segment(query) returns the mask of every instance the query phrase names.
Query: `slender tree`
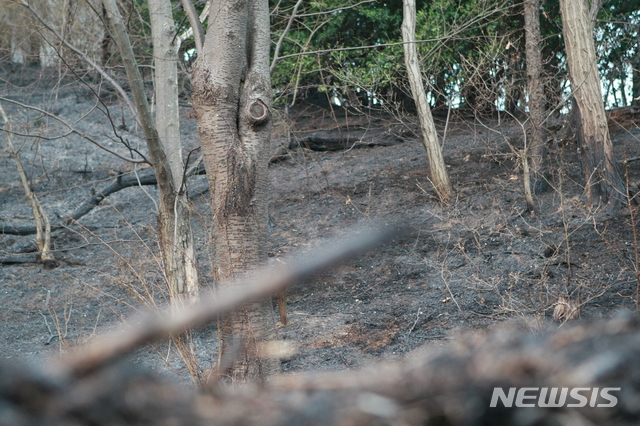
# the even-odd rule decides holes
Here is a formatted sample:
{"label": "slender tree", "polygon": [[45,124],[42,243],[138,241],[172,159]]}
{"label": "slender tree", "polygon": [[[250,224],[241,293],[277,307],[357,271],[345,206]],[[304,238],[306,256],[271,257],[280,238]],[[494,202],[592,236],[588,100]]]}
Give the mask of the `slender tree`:
{"label": "slender tree", "polygon": [[633,96],[632,106],[636,107],[636,108],[640,106],[640,25],[638,23],[636,33],[637,31],[637,37],[636,52],[634,56],[634,60],[633,64],[632,73],[633,86],[632,87],[632,98]]}
{"label": "slender tree", "polygon": [[185,185],[183,181],[185,179],[180,131],[178,96],[178,77],[177,68],[179,47],[176,43],[176,28],[173,17],[170,0],[149,0],[155,71],[156,117],[156,125],[160,142],[163,147],[169,169],[172,195],[169,199],[171,211],[161,216],[161,220],[166,217],[167,223],[161,222],[161,243],[164,249],[166,274],[170,277],[170,288],[174,300],[190,303],[198,299],[198,275],[195,260],[194,242],[190,222],[190,207]]}
{"label": "slender tree", "polygon": [[415,37],[416,17],[416,5],[415,0],[404,0],[402,29],[404,53],[404,58],[412,93],[417,107],[422,133],[422,142],[428,156],[432,181],[439,199],[444,205],[449,203],[453,193],[446,168],[436,129],[427,99],[419,63]]}
{"label": "slender tree", "polygon": [[52,268],[56,266],[57,262],[51,250],[51,227],[50,222],[43,207],[37,196],[31,189],[31,184],[23,167],[19,152],[15,147],[13,143],[13,136],[11,132],[11,123],[2,106],[0,104],[0,117],[4,122],[4,129],[7,133],[7,139],[9,152],[14,159],[20,179],[34,216],[36,228],[36,243],[40,252],[40,261],[48,268]]}
{"label": "slender tree", "polygon": [[600,85],[593,31],[593,10],[589,10],[588,0],[560,0],[564,36],[571,82],[576,105],[580,118],[579,143],[583,173],[585,178],[585,192],[588,202],[595,204],[606,203],[623,198],[626,193],[624,184],[613,157],[613,151],[603,103]]}
{"label": "slender tree", "polygon": [[545,101],[542,77],[542,67],[540,37],[540,0],[524,0],[525,42],[527,78],[529,120],[529,134],[527,138],[526,156],[529,172],[529,183],[525,182],[527,195],[527,202],[531,210],[535,209],[532,193],[540,192],[547,186],[544,174],[544,165],[546,132],[544,127],[545,113]]}
{"label": "slender tree", "polygon": [[129,80],[135,104],[158,182],[159,196],[158,214],[159,232],[165,275],[169,285],[169,290],[173,304],[178,306],[196,300],[198,292],[198,283],[187,195],[183,183],[184,172],[182,162],[177,111],[177,79],[176,75],[177,53],[171,45],[175,28],[171,14],[170,2],[159,0],[151,1],[152,30],[154,34],[154,51],[156,62],[156,92],[158,103],[158,128],[153,119],[125,25],[115,0],[104,0],[103,4],[108,15],[112,34],[121,54]]}
{"label": "slender tree", "polygon": [[[214,280],[226,282],[241,277],[266,261],[267,213],[266,173],[267,160],[266,151],[271,129],[271,89],[269,63],[270,36],[269,31],[269,12],[267,0],[219,0],[212,3],[208,28],[203,47],[194,66],[192,82],[192,95],[198,130],[213,203],[213,258]],[[233,380],[264,379],[279,369],[278,362],[265,356],[261,351],[260,341],[272,338],[275,332],[270,303],[264,301],[245,305],[222,321],[220,334],[221,360],[226,359],[234,347],[243,347],[227,375]]]}

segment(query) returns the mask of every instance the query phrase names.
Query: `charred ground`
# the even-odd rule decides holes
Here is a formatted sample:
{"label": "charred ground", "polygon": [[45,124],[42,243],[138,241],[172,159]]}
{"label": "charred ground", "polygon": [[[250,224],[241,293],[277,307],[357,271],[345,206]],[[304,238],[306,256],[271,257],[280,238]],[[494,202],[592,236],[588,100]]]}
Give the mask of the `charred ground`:
{"label": "charred ground", "polygon": [[[424,345],[440,346],[457,331],[481,330],[512,317],[524,318],[534,331],[550,318],[561,297],[580,306],[581,318],[608,318],[620,309],[635,310],[637,245],[634,241],[634,220],[628,207],[609,215],[583,203],[578,153],[573,139],[561,140],[549,156],[551,190],[537,196],[539,209],[534,216],[526,211],[522,187],[522,173],[510,146],[522,147],[522,128],[518,120],[453,116],[438,121],[445,157],[457,197],[451,206],[439,206],[429,182],[426,155],[414,132],[410,116],[401,120],[379,112],[331,109],[313,105],[298,105],[287,115],[277,112],[272,151],[279,156],[270,164],[271,262],[285,261],[287,255],[311,248],[328,236],[346,235],[357,226],[404,222],[412,231],[358,259],[294,286],[288,293],[289,323],[277,329],[280,338],[297,343],[298,351],[282,362],[285,372],[354,368],[379,358],[393,358]],[[154,187],[128,188],[112,195],[79,222],[53,234],[60,266],[50,271],[33,262],[0,265],[1,322],[0,353],[4,358],[26,358],[55,354],[94,337],[107,327],[126,327],[126,319],[146,305],[167,302],[155,234]],[[122,173],[132,173],[133,167],[75,136],[51,140],[18,138],[23,163],[50,217],[63,217]],[[58,74],[45,76],[35,68],[1,70],[0,95],[50,111],[118,150],[117,140],[108,140],[115,127],[125,140],[144,151],[144,143],[119,103],[105,95],[99,103],[89,88]],[[616,112],[611,121],[615,154],[628,178],[630,192],[635,195],[640,179],[640,161],[622,162],[640,156],[639,131],[634,111]],[[29,224],[32,216],[5,144],[0,154],[0,221]],[[210,285],[209,228],[210,209],[205,176],[189,179],[203,288]],[[61,126],[39,112],[2,102],[16,129],[52,136],[64,132]],[[174,349],[161,345],[139,351],[133,359],[161,370],[165,366],[187,379],[186,371]],[[217,351],[215,324],[196,332],[196,350],[203,370],[215,364]],[[0,235],[0,256],[8,257],[27,250],[35,237]],[[181,111],[185,154],[199,146],[187,98]],[[319,151],[318,137],[338,133],[344,142],[333,151]]]}

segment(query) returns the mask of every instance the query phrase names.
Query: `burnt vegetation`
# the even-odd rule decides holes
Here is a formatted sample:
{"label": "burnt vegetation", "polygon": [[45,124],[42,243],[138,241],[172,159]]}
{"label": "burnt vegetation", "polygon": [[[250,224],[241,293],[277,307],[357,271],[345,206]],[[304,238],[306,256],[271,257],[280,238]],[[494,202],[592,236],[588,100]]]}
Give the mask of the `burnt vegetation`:
{"label": "burnt vegetation", "polygon": [[[436,191],[423,140],[423,129],[403,63],[402,2],[305,2],[289,0],[270,4],[272,101],[263,94],[269,78],[252,71],[259,94],[221,84],[194,47],[202,48],[209,7],[204,1],[189,6],[170,1],[175,27],[171,40],[179,58],[176,107],[180,126],[175,138],[180,166],[171,185],[180,201],[165,204],[165,219],[157,220],[161,198],[158,179],[122,62],[123,55],[105,22],[114,21],[98,3],[42,10],[39,2],[0,4],[0,64],[0,105],[6,113],[0,135],[0,361],[0,425],[167,424],[354,425],[637,424],[640,264],[638,217],[640,186],[640,87],[637,2],[603,1],[583,13],[593,36],[605,123],[591,134],[576,106],[580,83],[568,64],[559,1],[491,2],[418,2],[414,34],[422,81],[452,192],[447,199]],[[599,408],[596,396],[580,407],[490,407],[495,388],[618,388],[615,407]],[[142,81],[138,88],[155,116],[158,86],[149,25],[152,18],[145,4],[111,1],[119,11]],[[174,271],[163,251],[181,242],[197,286],[187,298],[169,284]],[[179,207],[191,230],[182,235],[168,218]],[[188,30],[194,15],[206,19],[195,40]],[[215,133],[216,156],[198,139]],[[43,250],[40,223],[48,222],[50,244]],[[237,2],[234,14],[260,2]],[[246,374],[233,372],[236,363],[247,360]],[[222,116],[214,108],[235,97]],[[283,374],[252,373],[280,366]],[[155,153],[168,165],[167,146]],[[36,195],[41,206],[35,210],[26,199]],[[11,136],[17,156],[2,142]],[[269,338],[252,333],[257,322]],[[251,64],[268,69],[264,57]],[[235,53],[244,61],[255,51]],[[158,178],[168,180],[172,164]],[[258,40],[248,24],[247,39]],[[266,265],[247,265],[255,257]]]}

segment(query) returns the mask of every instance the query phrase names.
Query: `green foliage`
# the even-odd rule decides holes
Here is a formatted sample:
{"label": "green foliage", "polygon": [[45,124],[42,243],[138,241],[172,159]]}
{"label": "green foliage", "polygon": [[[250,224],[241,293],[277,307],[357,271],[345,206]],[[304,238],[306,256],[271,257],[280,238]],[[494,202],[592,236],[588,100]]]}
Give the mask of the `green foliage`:
{"label": "green foliage", "polygon": [[[302,1],[278,52],[280,58],[272,75],[273,85],[282,102],[291,102],[302,97],[325,99],[336,96],[346,99],[356,92],[381,102],[407,100],[408,89],[405,74],[401,33],[402,15],[402,0],[320,0]],[[522,3],[517,0],[418,0],[416,37],[425,81],[429,86],[432,107],[468,106],[476,110],[491,110],[497,105],[510,111],[524,110],[526,84]],[[640,28],[640,0],[607,0],[599,14],[595,34],[600,60],[599,66],[608,98],[618,105],[630,103],[629,93],[622,92],[621,82],[630,80],[632,74],[636,85],[633,96],[640,96],[640,55],[638,51],[638,32]],[[541,12],[542,53],[546,80],[546,93],[549,109],[558,106],[567,94],[567,73],[558,0],[542,0]],[[148,0],[133,0],[120,3],[137,54],[143,64],[152,64]],[[274,49],[289,22],[296,0],[272,0],[272,40]],[[180,33],[190,25],[180,2],[172,0],[176,25]],[[182,52],[195,48],[192,38],[182,44]],[[205,1],[195,1],[198,12],[202,12]]]}
{"label": "green foliage", "polygon": [[[355,8],[345,8],[344,4],[335,0],[326,0],[312,3],[302,14],[312,14],[332,9],[328,14],[300,18],[294,23],[280,52],[281,56],[307,51],[319,52],[313,55],[284,58],[279,64],[273,76],[274,86],[283,94],[302,89],[312,96],[318,86],[332,86],[338,94],[352,90],[366,91],[379,100],[391,100],[406,88],[401,31],[402,17],[402,1],[374,2],[363,4]],[[434,92],[434,102],[444,104],[444,99],[460,91],[460,84],[470,72],[468,68],[487,67],[487,75],[497,73],[496,69],[500,67],[507,36],[510,31],[509,1],[465,0],[454,2],[446,0],[418,1],[417,36],[425,70]],[[274,45],[285,25],[294,2],[280,2],[278,10],[274,15]],[[375,46],[367,49],[345,50],[339,49],[360,46]]]}
{"label": "green foliage", "polygon": [[454,2],[442,0],[432,2],[418,13],[416,35],[417,39],[434,40],[420,45],[423,67],[428,76],[435,100],[434,106],[444,106],[447,100],[454,101],[461,96],[466,103],[473,108],[480,107],[492,109],[497,95],[493,87],[495,82],[503,78],[505,66],[509,61],[510,53],[506,46],[517,44],[514,40],[517,36],[517,25],[513,25],[514,17],[511,4],[507,1],[461,0]]}
{"label": "green foliage", "polygon": [[[323,92],[345,97],[347,92],[357,90],[368,92],[377,99],[391,101],[406,88],[405,74],[401,42],[402,0],[367,2],[354,7],[355,1],[322,0],[303,3],[282,45],[280,56],[285,56],[278,64],[273,75],[274,86],[283,97],[291,100],[295,96],[313,96]],[[417,27],[416,32],[425,80],[430,85],[432,106],[441,107],[451,101],[455,105],[467,105],[475,109],[493,109],[499,101],[507,110],[524,109],[526,84],[522,3],[515,0],[433,0],[417,2]],[[640,69],[640,57],[637,46],[640,23],[640,0],[608,0],[600,13],[596,31],[601,73],[604,81],[628,80],[632,69]],[[549,107],[557,107],[566,93],[567,73],[558,0],[542,1],[541,14],[542,51]],[[274,46],[288,22],[295,0],[284,0],[273,4],[273,32]],[[365,49],[340,50],[360,46],[379,46]],[[317,52],[309,55],[286,57],[302,52]],[[636,81],[640,79],[640,72],[636,72]]]}
{"label": "green foliage", "polygon": [[[342,80],[356,86],[375,85],[392,69],[397,67],[398,49],[392,56],[382,48],[345,51],[335,50],[347,47],[366,46],[400,41],[400,33],[402,2],[396,0],[390,3],[372,2],[353,8],[354,1],[346,3],[334,0],[305,3],[304,10],[298,10],[298,15],[307,15],[295,20],[282,45],[280,56],[284,56],[304,52],[319,52],[314,54],[282,59],[272,76],[273,84],[279,91],[292,95],[293,91],[303,91],[311,97],[320,86],[342,86]],[[295,1],[282,1],[273,15],[273,30],[274,45],[279,38],[289,19]]]}
{"label": "green foliage", "polygon": [[599,56],[599,68],[605,91],[604,95],[607,106],[612,107],[628,106],[632,102],[628,95],[635,97],[640,96],[636,87],[631,94],[619,86],[626,80],[637,80],[640,75],[638,71],[640,64],[640,56],[638,52],[638,33],[640,29],[640,1],[636,0],[631,1],[611,0],[605,3],[598,16],[597,26],[595,30],[597,51]]}

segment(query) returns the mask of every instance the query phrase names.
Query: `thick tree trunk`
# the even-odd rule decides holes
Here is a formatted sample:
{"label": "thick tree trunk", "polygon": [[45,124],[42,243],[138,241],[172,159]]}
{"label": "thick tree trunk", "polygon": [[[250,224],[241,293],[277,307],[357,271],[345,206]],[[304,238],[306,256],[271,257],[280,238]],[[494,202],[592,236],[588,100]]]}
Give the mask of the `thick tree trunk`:
{"label": "thick tree trunk", "polygon": [[[213,240],[214,246],[213,267],[216,281],[227,281],[238,277],[266,262],[267,210],[266,177],[267,157],[266,153],[271,127],[271,91],[269,67],[269,13],[267,0],[219,0],[212,5],[205,43],[194,66],[192,85],[194,106],[199,134],[213,202]],[[279,369],[278,362],[260,353],[260,342],[272,338],[275,332],[270,303],[266,301],[243,306],[222,322],[220,340],[222,359],[231,356],[235,343],[242,339],[242,348],[229,374],[232,380],[264,379]]]}
{"label": "thick tree trunk", "polygon": [[[529,188],[531,193],[540,193],[548,186],[544,174],[544,160],[546,152],[546,131],[544,127],[545,113],[545,101],[542,77],[542,67],[540,37],[540,22],[539,18],[540,8],[540,0],[524,0],[524,10],[526,42],[526,60],[529,116],[529,134],[525,151],[530,173],[530,184]],[[531,210],[535,208],[532,198],[527,201]]]}
{"label": "thick tree trunk", "polygon": [[[165,273],[173,306],[179,306],[186,302],[190,302],[197,298],[197,275],[195,265],[195,255],[189,217],[188,199],[182,183],[183,172],[180,149],[180,140],[171,135],[176,131],[175,127],[169,131],[165,129],[164,118],[158,117],[165,140],[161,139],[153,121],[139,70],[137,66],[123,20],[115,0],[102,0],[108,15],[114,38],[119,48],[131,86],[132,92],[158,183],[159,194],[158,219],[160,240]],[[168,54],[170,48],[167,43],[164,52],[154,53],[157,59],[156,66],[163,68],[173,55],[174,61],[176,53]],[[170,83],[171,77],[163,73],[167,70],[160,72],[164,79],[158,86],[163,86],[161,91],[171,85],[176,86],[176,82]],[[165,15],[165,19],[160,26],[162,31],[174,32],[173,24],[167,24],[170,15]],[[172,103],[173,108],[177,108],[177,99],[169,100],[170,95],[161,95],[164,103]],[[167,34],[163,34],[164,42],[171,37]],[[179,148],[166,149],[171,144]],[[161,18],[152,12],[153,19]],[[172,108],[163,108],[165,113]],[[175,111],[167,114],[175,116]]]}
{"label": "thick tree trunk", "polygon": [[563,25],[563,34],[565,41],[569,70],[574,97],[580,116],[579,144],[581,152],[582,167],[585,178],[585,194],[589,203],[596,204],[623,199],[626,195],[625,186],[615,162],[601,92],[593,32],[593,25],[587,0],[560,0]]}
{"label": "thick tree trunk", "polygon": [[415,42],[416,10],[415,0],[403,0],[403,16],[402,31],[405,63],[412,92],[417,108],[423,136],[422,141],[428,155],[432,181],[439,199],[444,204],[448,204],[453,194],[453,190],[450,183],[437,133],[429,105],[426,96],[419,65],[417,49]]}

